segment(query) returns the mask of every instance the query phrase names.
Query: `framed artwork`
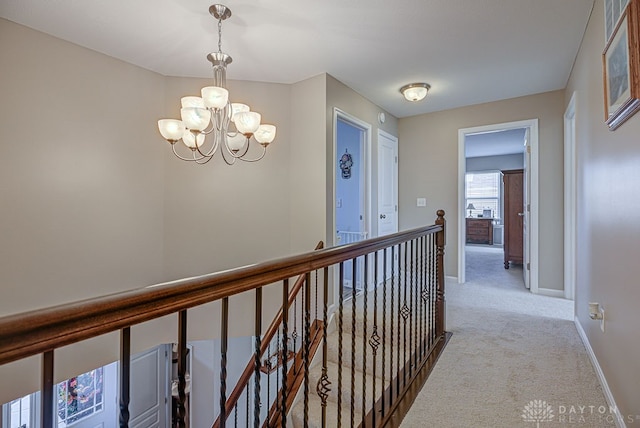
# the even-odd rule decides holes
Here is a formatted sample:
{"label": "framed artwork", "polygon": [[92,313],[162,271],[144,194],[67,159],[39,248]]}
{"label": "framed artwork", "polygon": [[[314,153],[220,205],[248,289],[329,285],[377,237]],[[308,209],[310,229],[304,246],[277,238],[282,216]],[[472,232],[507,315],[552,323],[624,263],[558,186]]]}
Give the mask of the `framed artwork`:
{"label": "framed artwork", "polygon": [[604,4],[605,10],[605,42],[609,41],[618,22],[626,7],[630,0],[605,0]]}
{"label": "framed artwork", "polygon": [[605,47],[603,54],[603,68],[605,107],[605,120],[610,130],[614,130],[640,109],[640,48],[639,41],[640,29],[639,25],[640,17],[639,0],[632,0],[624,10]]}

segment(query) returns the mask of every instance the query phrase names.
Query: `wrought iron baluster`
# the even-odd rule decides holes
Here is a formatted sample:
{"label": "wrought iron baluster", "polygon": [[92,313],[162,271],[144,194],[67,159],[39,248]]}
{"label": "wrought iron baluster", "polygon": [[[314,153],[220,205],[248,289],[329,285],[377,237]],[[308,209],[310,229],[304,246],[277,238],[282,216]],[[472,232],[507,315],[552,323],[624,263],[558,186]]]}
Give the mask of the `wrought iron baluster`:
{"label": "wrought iron baluster", "polygon": [[238,404],[236,401],[236,403],[234,406],[234,428],[238,428]]}
{"label": "wrought iron baluster", "polygon": [[402,383],[403,387],[406,385],[406,374],[407,352],[407,319],[409,315],[409,309],[407,305],[407,284],[406,280],[407,274],[407,245],[406,241],[403,245],[403,265],[402,272],[403,304],[401,311],[401,313],[403,320],[403,357],[402,364],[398,369],[402,369],[403,379]]}
{"label": "wrought iron baluster", "polygon": [[[395,372],[391,371],[391,380],[395,379],[395,387],[396,397],[398,396],[400,389],[400,380],[399,376],[401,339],[400,333],[401,319],[400,305],[401,301],[400,284],[399,272],[393,272],[392,293],[396,293],[396,305],[395,310],[397,311],[395,315],[395,330],[397,341],[397,345],[392,347],[392,361],[393,359],[393,348],[395,348],[396,360],[396,368]],[[397,257],[398,259],[397,266],[399,270],[400,254],[401,247],[397,244]],[[395,257],[392,263],[392,271],[395,271],[396,266]],[[390,400],[390,406],[393,401],[394,400]],[[392,248],[395,250],[396,246]],[[393,321],[392,323],[392,330],[393,328]],[[393,300],[393,294],[392,295],[392,302]]]}
{"label": "wrought iron baluster", "polygon": [[352,309],[351,332],[351,365],[350,402],[350,419],[352,428],[355,426],[355,362],[356,344],[355,340],[356,334],[355,330],[356,326],[356,306],[357,290],[356,286],[357,264],[357,257],[352,260],[352,291],[351,295],[352,297],[351,303]]}
{"label": "wrought iron baluster", "polygon": [[[130,415],[129,409],[130,395],[130,327],[121,329],[120,340],[120,376],[119,427],[128,427]],[[43,385],[42,391],[43,395],[42,402],[43,404],[47,402],[46,392],[50,390]],[[52,414],[50,423],[43,417],[43,427],[52,427],[53,419]],[[53,400],[49,404],[52,412],[53,408]],[[53,388],[51,385],[51,395],[53,392]]]}
{"label": "wrought iron baluster", "polygon": [[282,391],[281,395],[282,399],[281,404],[281,424],[282,428],[286,427],[287,402],[288,392],[287,378],[288,356],[288,330],[289,308],[289,279],[284,279],[283,284],[282,305],[283,309],[282,312],[283,316],[282,323],[282,350],[283,354],[282,371]]}
{"label": "wrought iron baluster", "polygon": [[246,400],[245,419],[246,425],[245,423],[246,428],[249,428],[250,413],[249,411],[250,405],[249,400],[250,402],[250,385],[251,384],[247,383],[246,389],[245,402]]}
{"label": "wrought iron baluster", "polygon": [[418,351],[419,347],[418,342],[419,322],[419,318],[418,314],[419,310],[418,299],[419,294],[418,291],[418,272],[417,270],[419,265],[418,252],[418,239],[411,240],[412,254],[412,264],[411,268],[412,274],[412,309],[411,322],[413,330],[413,344],[411,348],[414,363],[412,368],[417,371],[419,354]]}
{"label": "wrought iron baluster", "polygon": [[407,364],[409,365],[409,379],[412,376],[414,363],[413,358],[413,347],[414,343],[413,339],[414,329],[414,316],[413,312],[414,308],[414,274],[413,270],[414,266],[413,259],[414,261],[414,241],[412,240],[407,243],[409,248],[408,260],[409,262],[408,272],[409,276],[409,282],[408,286],[409,290],[409,306],[408,304],[409,311],[409,315],[407,320],[409,325],[409,360]]}
{"label": "wrought iron baluster", "polygon": [[311,298],[311,275],[309,271],[305,275],[305,281],[303,289],[304,307],[304,337],[305,341],[303,354],[304,360],[304,420],[306,425],[309,419],[309,393],[310,389],[309,384],[309,376],[310,354],[311,343],[310,332],[311,325],[310,324],[310,316],[311,308],[310,304]]}
{"label": "wrought iron baluster", "polygon": [[435,266],[435,243],[435,239],[432,235],[432,247],[430,257],[431,255],[431,266],[430,301],[431,323],[430,325],[431,333],[430,337],[431,341],[430,346],[433,346],[435,339],[435,319],[436,315],[435,310],[435,277],[436,273]]}
{"label": "wrought iron baluster", "polygon": [[[387,290],[388,286],[387,277],[387,248],[383,248],[383,276],[382,280],[383,286],[382,323],[382,378],[381,391],[382,389],[381,400],[381,414],[383,418],[385,415],[385,407],[386,369],[385,360],[387,356],[387,324],[386,320],[387,306]],[[391,343],[393,338],[392,333],[393,327],[391,327]],[[393,301],[390,306],[393,307]],[[390,362],[391,358],[389,358]]]}
{"label": "wrought iron baluster", "polygon": [[363,302],[364,306],[363,325],[363,339],[362,343],[363,347],[363,367],[362,374],[363,372],[362,383],[362,422],[364,425],[364,419],[366,415],[366,393],[367,389],[366,387],[367,359],[367,335],[368,331],[367,326],[368,296],[368,264],[369,254],[362,256],[364,259],[363,286],[363,290],[364,298]]}
{"label": "wrought iron baluster", "polygon": [[185,428],[186,424],[187,410],[185,405],[186,401],[186,394],[185,390],[186,386],[187,352],[187,310],[181,310],[178,315],[179,316],[178,329],[178,401],[177,405],[178,409],[178,428]]}
{"label": "wrought iron baluster", "polygon": [[254,334],[255,338],[254,359],[254,426],[259,426],[260,422],[260,408],[261,386],[261,377],[260,373],[261,361],[262,333],[262,296],[263,292],[262,287],[256,288],[255,297],[255,315]]}
{"label": "wrought iron baluster", "polygon": [[343,321],[344,299],[344,262],[340,262],[339,269],[339,299],[338,322],[338,379],[337,402],[337,426],[341,428],[342,416],[342,371],[343,349],[342,345],[343,331]]}
{"label": "wrought iron baluster", "polygon": [[221,428],[225,428],[227,416],[226,409],[226,402],[227,398],[226,393],[227,367],[228,337],[228,324],[229,302],[229,297],[222,298],[221,311],[221,359],[220,382],[220,410],[219,419]]}
{"label": "wrought iron baluster", "polygon": [[328,378],[327,370],[328,360],[327,325],[328,321],[328,267],[325,267],[323,273],[323,314],[322,361],[322,374],[316,386],[316,391],[321,400],[322,414],[321,419],[322,427],[325,428],[327,425],[327,416],[326,411],[328,394],[330,391],[330,387],[331,383]]}
{"label": "wrought iron baluster", "polygon": [[[378,331],[377,317],[378,303],[378,271],[379,251],[376,251],[373,255],[373,259],[374,263],[373,272],[374,279],[373,280],[374,291],[373,302],[374,307],[373,312],[373,331],[369,343],[372,348],[373,360],[372,375],[372,406],[371,404],[372,412],[372,426],[376,426],[376,409],[375,407],[376,399],[377,351],[380,344],[380,339]],[[364,400],[363,401],[363,409],[365,409]]]}
{"label": "wrought iron baluster", "polygon": [[54,350],[43,352],[42,359],[41,391],[40,416],[44,427],[54,427],[54,410],[55,402],[54,385],[53,381],[54,377]]}

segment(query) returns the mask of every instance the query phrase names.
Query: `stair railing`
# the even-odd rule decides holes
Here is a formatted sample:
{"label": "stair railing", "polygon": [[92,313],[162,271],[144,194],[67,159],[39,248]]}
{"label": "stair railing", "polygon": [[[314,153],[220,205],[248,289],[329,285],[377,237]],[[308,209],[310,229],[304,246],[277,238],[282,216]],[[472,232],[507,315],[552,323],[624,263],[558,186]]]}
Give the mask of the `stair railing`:
{"label": "stair railing", "polygon": [[[255,427],[294,424],[300,419],[300,425],[340,426],[350,420],[350,426],[384,426],[406,403],[412,383],[433,364],[447,340],[444,323],[444,262],[445,228],[444,211],[439,211],[436,224],[342,246],[328,248],[232,270],[152,286],[0,318],[0,365],[41,354],[42,358],[40,414],[42,427],[55,427],[54,360],[56,349],[114,331],[120,331],[119,426],[129,426],[131,338],[130,329],[134,325],[172,314],[177,314],[178,334],[178,403],[177,427],[187,427],[186,385],[188,309],[220,300],[219,404],[217,413],[220,428],[231,424]],[[244,390],[245,421],[239,421],[240,412],[235,411],[233,422],[227,405],[229,342],[229,298],[242,293],[253,293],[255,297],[254,356],[254,384]],[[262,330],[263,288],[279,284],[282,288],[282,322],[275,335],[280,345],[266,351],[276,368],[272,370],[263,358],[264,343],[270,343]],[[352,267],[352,278],[363,278],[363,292],[345,296],[345,264]],[[302,275],[301,298],[290,301],[290,281]],[[312,367],[314,342],[322,349]],[[295,332],[300,334],[300,342],[289,348]],[[294,383],[299,385],[299,392],[295,395]],[[290,317],[292,310],[301,314]],[[337,364],[329,363],[334,356]],[[290,350],[296,356],[290,360]]]}

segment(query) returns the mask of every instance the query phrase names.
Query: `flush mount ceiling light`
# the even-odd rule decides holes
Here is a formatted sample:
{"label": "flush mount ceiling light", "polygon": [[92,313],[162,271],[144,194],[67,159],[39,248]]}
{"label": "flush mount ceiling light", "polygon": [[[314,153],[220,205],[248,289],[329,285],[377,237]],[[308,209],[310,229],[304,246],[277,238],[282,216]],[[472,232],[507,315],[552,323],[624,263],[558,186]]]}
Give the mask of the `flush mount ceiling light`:
{"label": "flush mount ceiling light", "polygon": [[[229,93],[226,87],[226,66],[232,62],[232,58],[221,51],[222,22],[231,16],[231,10],[224,5],[215,4],[209,7],[210,14],[218,20],[218,51],[209,53],[207,58],[213,65],[213,85],[202,88],[200,96],[186,96],[181,99],[181,120],[171,119],[162,119],[157,122],[161,135],[171,144],[174,155],[183,160],[204,164],[211,160],[220,147],[223,159],[230,166],[238,159],[248,162],[254,162],[263,158],[266,153],[267,146],[275,139],[276,127],[270,124],[261,124],[261,114],[249,110],[249,105],[229,102]],[[262,153],[253,158],[246,158],[252,137],[262,148]],[[183,142],[185,155],[179,154],[175,144],[179,141]]]}
{"label": "flush mount ceiling light", "polygon": [[431,86],[426,83],[412,83],[404,86],[400,88],[400,92],[402,93],[406,100],[414,102],[419,101],[425,98]]}

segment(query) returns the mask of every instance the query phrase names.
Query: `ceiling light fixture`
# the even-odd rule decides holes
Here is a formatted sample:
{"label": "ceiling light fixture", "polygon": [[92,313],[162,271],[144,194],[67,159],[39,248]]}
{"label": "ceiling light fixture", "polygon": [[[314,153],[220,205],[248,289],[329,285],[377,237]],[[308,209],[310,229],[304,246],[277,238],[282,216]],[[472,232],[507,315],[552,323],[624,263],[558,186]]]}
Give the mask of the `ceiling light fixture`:
{"label": "ceiling light fixture", "polygon": [[[181,120],[171,119],[162,119],[157,122],[161,135],[171,144],[174,155],[183,160],[203,164],[209,162],[220,147],[223,159],[230,166],[238,159],[248,162],[258,161],[265,156],[267,147],[274,139],[276,134],[276,126],[269,124],[261,124],[261,114],[249,110],[249,105],[229,102],[229,93],[226,87],[226,66],[232,62],[232,58],[221,51],[222,22],[231,16],[231,10],[224,5],[214,4],[208,10],[218,21],[218,51],[209,53],[207,58],[213,65],[213,86],[202,87],[201,96],[186,96],[181,99]],[[262,153],[254,158],[246,158],[252,136],[262,148]],[[175,145],[180,140],[191,152],[191,156],[185,156],[178,153]],[[210,141],[205,144],[205,138],[211,134]]]}
{"label": "ceiling light fixture", "polygon": [[419,101],[425,98],[431,86],[426,83],[412,83],[404,86],[400,88],[400,92],[402,93],[406,100],[414,102]]}

